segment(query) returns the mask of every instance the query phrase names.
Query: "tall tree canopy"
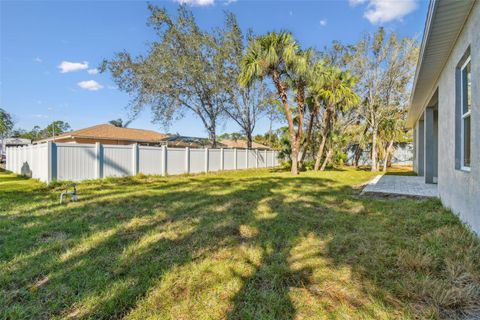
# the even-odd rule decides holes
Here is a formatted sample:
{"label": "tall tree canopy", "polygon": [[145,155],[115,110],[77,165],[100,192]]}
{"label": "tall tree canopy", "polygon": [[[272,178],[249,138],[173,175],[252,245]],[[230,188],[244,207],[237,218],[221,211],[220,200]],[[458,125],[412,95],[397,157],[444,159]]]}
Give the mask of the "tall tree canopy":
{"label": "tall tree canopy", "polygon": [[[303,133],[303,120],[305,108],[305,80],[308,69],[308,62],[309,54],[302,52],[291,34],[287,32],[275,33],[277,32],[271,32],[265,35],[257,37],[251,40],[246,53],[242,61],[242,71],[239,79],[242,86],[246,87],[254,81],[261,80],[267,77],[271,79],[276,90],[279,99],[283,106],[283,111],[288,124],[291,147],[291,172],[298,175],[298,159],[300,144]],[[289,89],[294,89],[296,106],[290,103],[289,96]]]}
{"label": "tall tree canopy", "polygon": [[383,27],[373,34],[367,34],[357,44],[352,47],[350,67],[359,80],[357,90],[363,99],[359,112],[367,124],[371,137],[371,153],[372,171],[378,171],[378,134],[383,122],[402,120],[396,115],[403,114],[408,102],[410,84],[414,75],[416,62],[418,58],[418,47],[416,41],[410,38],[398,39],[395,33],[387,35]]}
{"label": "tall tree canopy", "polygon": [[3,138],[9,135],[12,129],[13,129],[14,123],[12,116],[5,110],[1,108],[0,109],[0,138]]}
{"label": "tall tree canopy", "polygon": [[176,19],[169,16],[166,10],[149,4],[150,13],[149,24],[156,32],[158,39],[150,44],[146,55],[133,57],[127,52],[117,53],[112,60],[104,61],[101,69],[110,71],[118,87],[132,96],[131,107],[137,113],[146,106],[150,106],[154,116],[154,121],[168,124],[172,119],[182,117],[186,111],[192,112],[200,119],[208,134],[215,147],[217,128],[224,114],[224,110],[233,102],[232,90],[237,84],[237,80],[235,63],[241,53],[241,34],[234,16],[226,13],[225,27],[208,32],[201,30],[197,24],[191,11],[184,6],[179,7]]}

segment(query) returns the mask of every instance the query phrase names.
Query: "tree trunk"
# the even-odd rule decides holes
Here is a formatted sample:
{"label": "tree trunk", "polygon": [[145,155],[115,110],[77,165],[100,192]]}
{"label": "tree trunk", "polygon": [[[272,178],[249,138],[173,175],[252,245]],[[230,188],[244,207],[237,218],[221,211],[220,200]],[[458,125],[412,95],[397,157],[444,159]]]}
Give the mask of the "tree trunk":
{"label": "tree trunk", "polygon": [[363,149],[359,146],[361,145],[357,145],[356,150],[355,148],[354,159],[353,165],[356,169],[358,166],[358,164],[361,156],[363,152]]}
{"label": "tree trunk", "polygon": [[250,149],[252,148],[253,140],[251,132],[249,132],[246,134],[247,138],[247,148]]}
{"label": "tree trunk", "polygon": [[298,172],[298,149],[297,138],[295,133],[295,129],[293,119],[291,112],[289,108],[288,99],[285,86],[282,84],[278,73],[274,72],[272,75],[272,79],[275,85],[278,94],[283,104],[289,128],[291,147],[291,162],[292,160],[291,173],[297,176]]}
{"label": "tree trunk", "polygon": [[305,141],[301,151],[300,152],[300,157],[299,164],[301,168],[304,160],[311,142],[313,130],[313,127],[318,108],[314,106],[314,109],[311,114],[309,123],[307,128],[307,132]]}
{"label": "tree trunk", "polygon": [[387,170],[388,159],[391,152],[391,150],[393,146],[393,140],[390,140],[386,149],[386,153],[384,158],[383,167],[383,172],[386,172]]}
{"label": "tree trunk", "polygon": [[323,154],[324,147],[326,142],[326,138],[325,134],[322,138],[321,145],[320,143],[319,149],[317,153],[316,159],[314,167],[314,171],[318,171],[320,167],[321,161]]}
{"label": "tree trunk", "polygon": [[326,142],[327,136],[329,133],[330,129],[331,117],[333,112],[333,108],[330,107],[326,109],[325,120],[325,125],[322,140],[318,151],[316,160],[314,168],[315,172],[319,170],[322,157],[324,148]]}
{"label": "tree trunk", "polygon": [[216,148],[217,144],[216,135],[216,131],[214,127],[209,129],[209,138],[212,144],[212,148]]}
{"label": "tree trunk", "polygon": [[371,170],[372,172],[376,172],[378,171],[377,160],[377,150],[376,146],[377,142],[377,130],[374,126],[372,134],[371,159]]}
{"label": "tree trunk", "polygon": [[330,161],[333,154],[333,149],[331,146],[328,150],[326,157],[324,161],[320,170],[320,171],[324,171],[327,165]]}

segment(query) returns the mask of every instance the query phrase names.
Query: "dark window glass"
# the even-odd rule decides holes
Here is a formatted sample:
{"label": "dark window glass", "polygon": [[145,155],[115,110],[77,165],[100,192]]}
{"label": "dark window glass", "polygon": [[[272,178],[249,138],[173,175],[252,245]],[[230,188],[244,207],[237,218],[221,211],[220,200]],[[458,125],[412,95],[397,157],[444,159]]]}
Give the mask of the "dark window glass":
{"label": "dark window glass", "polygon": [[471,118],[472,117],[468,116],[463,119],[463,129],[464,140],[463,138],[464,143],[463,148],[464,148],[463,159],[463,166],[466,167],[470,167],[471,151],[471,147],[470,149],[471,143],[470,139],[471,135],[471,130],[470,123]]}

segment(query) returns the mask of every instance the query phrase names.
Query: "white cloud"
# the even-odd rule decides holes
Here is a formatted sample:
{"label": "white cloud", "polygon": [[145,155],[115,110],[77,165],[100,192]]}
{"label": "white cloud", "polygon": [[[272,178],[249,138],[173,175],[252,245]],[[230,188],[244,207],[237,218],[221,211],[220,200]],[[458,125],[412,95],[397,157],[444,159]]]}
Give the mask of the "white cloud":
{"label": "white cloud", "polygon": [[224,3],[224,5],[228,6],[229,5],[238,1],[239,0],[225,0]]}
{"label": "white cloud", "polygon": [[291,16],[293,16],[293,11],[291,9],[289,12],[290,17]]}
{"label": "white cloud", "polygon": [[206,6],[213,5],[215,1],[216,0],[174,0],[177,2],[181,4],[185,4],[195,6]]}
{"label": "white cloud", "polygon": [[91,91],[97,91],[103,88],[104,87],[97,82],[93,80],[86,80],[88,81],[84,81],[78,82],[78,86],[83,89]]}
{"label": "white cloud", "polygon": [[401,20],[407,15],[417,9],[418,5],[417,0],[349,0],[350,5],[355,6],[366,3],[368,3],[366,10],[364,13],[364,17],[369,20],[373,24],[385,23],[396,20]]}
{"label": "white cloud", "polygon": [[84,61],[85,62],[76,62],[62,61],[58,67],[60,69],[60,73],[65,73],[83,70],[88,69],[88,62]]}
{"label": "white cloud", "polygon": [[326,26],[328,22],[327,19],[321,19],[323,20],[319,20],[321,21],[319,22],[321,26]]}
{"label": "white cloud", "polygon": [[37,57],[33,60],[38,63],[42,63],[44,61],[39,57]]}
{"label": "white cloud", "polygon": [[95,69],[89,69],[88,68],[87,73],[91,75],[95,75],[98,74],[98,69],[94,68]]}

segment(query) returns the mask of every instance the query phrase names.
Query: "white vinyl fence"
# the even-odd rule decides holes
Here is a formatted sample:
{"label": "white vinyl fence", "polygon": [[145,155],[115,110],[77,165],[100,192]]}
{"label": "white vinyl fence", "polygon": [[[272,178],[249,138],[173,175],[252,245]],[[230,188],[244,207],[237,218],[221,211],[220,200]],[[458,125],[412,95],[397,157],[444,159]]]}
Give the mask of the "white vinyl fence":
{"label": "white vinyl fence", "polygon": [[118,177],[135,175],[139,173],[150,175],[171,175],[241,169],[277,167],[279,164],[277,151],[250,149],[212,149],[174,148],[141,146],[137,144],[129,145],[78,144],[68,143],[49,143],[22,147],[8,147],[6,154],[6,169],[15,173],[25,175],[46,182],[57,180],[66,180],[77,181],[107,177]]}

